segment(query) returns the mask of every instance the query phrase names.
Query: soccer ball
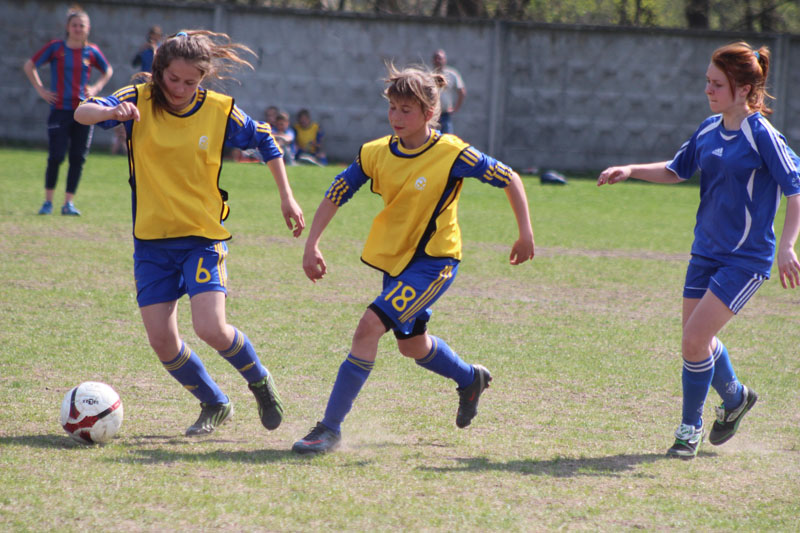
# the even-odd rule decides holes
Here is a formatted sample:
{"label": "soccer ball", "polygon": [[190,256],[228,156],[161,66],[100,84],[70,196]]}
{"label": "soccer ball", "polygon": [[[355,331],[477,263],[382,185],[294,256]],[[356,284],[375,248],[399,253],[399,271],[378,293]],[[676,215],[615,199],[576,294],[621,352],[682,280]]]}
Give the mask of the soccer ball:
{"label": "soccer ball", "polygon": [[119,396],[113,388],[106,384],[98,382],[84,382],[67,392],[62,402],[60,414],[60,422],[62,426],[72,439],[83,444],[104,444],[113,438],[120,429],[123,419],[123,407]]}

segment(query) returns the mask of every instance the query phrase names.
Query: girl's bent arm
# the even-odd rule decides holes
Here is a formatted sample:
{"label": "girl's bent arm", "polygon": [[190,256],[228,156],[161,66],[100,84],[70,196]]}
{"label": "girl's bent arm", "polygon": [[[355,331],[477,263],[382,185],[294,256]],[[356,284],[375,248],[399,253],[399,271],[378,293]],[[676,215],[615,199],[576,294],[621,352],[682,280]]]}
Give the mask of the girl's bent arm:
{"label": "girl's bent arm", "polygon": [[322,254],[318,246],[323,232],[338,211],[338,206],[326,197],[321,202],[314,216],[306,243],[303,259],[303,269],[309,279],[313,282],[323,277],[327,272],[327,267]]}
{"label": "girl's bent arm", "polygon": [[138,109],[132,102],[124,102],[112,107],[107,107],[94,102],[84,102],[75,110],[74,115],[75,120],[80,123],[86,125],[91,125],[110,120],[114,120],[120,122],[124,122],[132,119],[138,121],[140,117]]}
{"label": "girl's bent arm", "polygon": [[613,166],[606,169],[599,175],[597,183],[598,187],[604,184],[614,184],[632,178],[650,182],[667,184],[678,183],[682,181],[677,175],[667,168],[668,161],[651,163],[617,166]]}
{"label": "girl's bent arm", "polygon": [[513,245],[510,255],[510,264],[515,265],[520,264],[534,257],[535,251],[534,239],[528,204],[524,187],[521,179],[515,171],[509,184],[505,189],[508,199],[514,213],[517,223],[519,232],[519,236],[517,240]]}
{"label": "girl's bent arm", "polygon": [[784,224],[778,248],[777,259],[781,283],[784,288],[794,288],[800,285],[800,263],[794,250],[795,243],[800,231],[800,195],[795,195],[787,198],[787,204]]}
{"label": "girl's bent arm", "polygon": [[303,214],[299,204],[295,201],[291,187],[290,187],[283,159],[279,157],[268,161],[267,165],[272,174],[278,189],[281,200],[281,211],[288,228],[293,230],[293,235],[298,238],[305,227],[305,223]]}

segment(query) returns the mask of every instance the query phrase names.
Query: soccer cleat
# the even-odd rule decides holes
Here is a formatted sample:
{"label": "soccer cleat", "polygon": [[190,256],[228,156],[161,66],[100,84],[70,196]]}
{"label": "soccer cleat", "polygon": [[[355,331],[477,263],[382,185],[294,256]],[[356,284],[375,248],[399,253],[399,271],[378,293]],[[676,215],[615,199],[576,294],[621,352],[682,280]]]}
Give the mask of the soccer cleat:
{"label": "soccer cleat", "polygon": [[302,439],[293,444],[292,451],[299,454],[318,454],[330,452],[337,448],[341,440],[341,435],[328,428],[319,421],[312,431]]}
{"label": "soccer cleat", "polygon": [[61,209],[61,214],[68,216],[80,216],[80,211],[76,208],[72,202],[66,202]]}
{"label": "soccer cleat", "polygon": [[185,436],[201,436],[213,433],[215,429],[229,419],[233,413],[232,402],[220,404],[213,404],[201,403],[201,412],[196,422],[186,430]]}
{"label": "soccer cleat", "polygon": [[726,442],[734,436],[743,417],[753,406],[756,402],[758,398],[756,392],[743,385],[743,400],[739,407],[732,410],[728,410],[722,405],[716,408],[716,414],[717,418],[712,427],[709,437],[709,442],[713,445],[720,445]]}
{"label": "soccer cleat", "polygon": [[473,365],[475,376],[472,384],[466,387],[456,389],[459,395],[459,406],[456,419],[456,425],[460,428],[464,428],[470,425],[472,419],[476,416],[479,399],[484,390],[489,387],[489,384],[492,380],[492,376],[486,368],[480,365]]}
{"label": "soccer cleat", "polygon": [[691,425],[681,424],[675,432],[676,439],[674,444],[667,452],[667,457],[679,458],[685,460],[689,460],[695,458],[704,435],[704,427],[697,428]]}
{"label": "soccer cleat", "polygon": [[45,201],[38,212],[39,215],[47,215],[52,214],[53,208],[52,202],[50,201]]}
{"label": "soccer cleat", "polygon": [[257,401],[259,414],[264,427],[269,430],[274,430],[281,424],[284,412],[282,402],[275,387],[271,374],[267,374],[265,378],[257,382],[247,385],[253,393]]}

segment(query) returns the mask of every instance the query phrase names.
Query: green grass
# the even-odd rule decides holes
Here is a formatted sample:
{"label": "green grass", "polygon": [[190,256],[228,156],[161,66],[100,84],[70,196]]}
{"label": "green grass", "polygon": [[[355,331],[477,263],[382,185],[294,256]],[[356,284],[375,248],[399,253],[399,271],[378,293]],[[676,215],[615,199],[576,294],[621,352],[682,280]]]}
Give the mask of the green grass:
{"label": "green grass", "polygon": [[[761,398],[732,441],[719,448],[706,444],[692,463],[664,458],[680,416],[680,299],[698,195],[695,185],[661,186],[631,183],[598,189],[592,181],[572,179],[566,187],[542,186],[532,177],[525,180],[536,233],[537,253],[534,262],[511,268],[506,259],[517,230],[504,192],[472,181],[465,185],[460,210],[465,255],[457,281],[436,305],[431,328],[467,360],[488,366],[495,378],[471,427],[455,428],[456,386],[400,357],[389,334],[382,341],[376,366],[343,427],[343,446],[337,453],[315,458],[294,457],[289,447],[321,417],[331,386],[361,313],[380,288],[380,275],[359,262],[360,249],[381,200],[364,189],[338,213],[321,242],[330,272],[322,282],[311,284],[300,269],[304,238],[293,240],[281,219],[275,186],[265,166],[227,163],[221,185],[231,193],[228,320],[249,335],[274,376],[288,411],[282,427],[271,433],[261,428],[252,396],[237,373],[193,334],[186,299],[179,306],[181,332],[237,406],[233,420],[208,439],[191,440],[181,436],[200,411],[196,401],[164,371],[147,344],[134,297],[126,159],[92,153],[76,201],[82,217],[36,216],[42,197],[45,152],[0,149],[0,430],[0,531],[148,530],[295,531],[310,529],[345,531],[474,531],[605,530],[796,531],[800,494],[800,360],[800,292],[783,290],[774,278],[722,332],[741,380],[757,389]],[[123,399],[126,419],[118,437],[102,448],[73,444],[58,425],[59,404],[67,389],[86,379],[112,383]],[[291,184],[309,222],[337,168],[291,167]],[[712,391],[704,419],[712,421],[716,396]],[[55,202],[63,200],[64,167]]]}

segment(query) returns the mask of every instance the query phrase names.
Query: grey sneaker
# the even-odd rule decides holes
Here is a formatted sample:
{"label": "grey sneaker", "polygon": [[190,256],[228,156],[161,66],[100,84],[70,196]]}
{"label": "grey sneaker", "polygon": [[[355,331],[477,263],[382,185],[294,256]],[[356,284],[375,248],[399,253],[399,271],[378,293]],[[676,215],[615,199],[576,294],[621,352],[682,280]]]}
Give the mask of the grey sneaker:
{"label": "grey sneaker", "polygon": [[466,387],[456,389],[459,395],[459,406],[456,419],[456,425],[460,428],[464,428],[470,425],[472,419],[476,416],[479,399],[484,390],[489,387],[489,384],[492,380],[492,376],[486,368],[480,365],[473,365],[475,376],[472,384]]}
{"label": "grey sneaker", "polygon": [[196,422],[186,430],[186,436],[201,436],[213,433],[215,429],[229,419],[233,413],[232,401],[222,404],[213,404],[201,403],[201,412]]}
{"label": "grey sneaker", "polygon": [[704,427],[696,428],[693,425],[681,424],[675,432],[675,443],[667,452],[667,457],[679,458],[685,460],[689,460],[695,458],[704,435]]}
{"label": "grey sneaker", "polygon": [[52,202],[50,201],[45,201],[38,212],[39,215],[47,215],[52,214],[53,208]]}
{"label": "grey sneaker", "polygon": [[67,216],[80,216],[80,211],[74,206],[73,202],[66,202],[61,209],[61,214]]}
{"label": "grey sneaker", "polygon": [[338,446],[341,440],[341,435],[328,428],[319,421],[311,432],[302,439],[293,444],[292,451],[299,454],[317,454],[324,453],[335,450]]}
{"label": "grey sneaker", "polygon": [[282,402],[276,390],[272,376],[269,374],[264,378],[257,382],[247,385],[253,393],[257,401],[259,414],[264,427],[269,430],[274,430],[281,424],[284,412]]}
{"label": "grey sneaker", "polygon": [[743,385],[743,400],[739,407],[732,410],[728,410],[722,405],[716,408],[716,420],[713,425],[709,437],[709,442],[713,445],[720,445],[726,442],[736,434],[739,424],[746,413],[751,409],[758,399],[756,392]]}

